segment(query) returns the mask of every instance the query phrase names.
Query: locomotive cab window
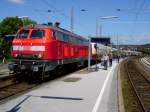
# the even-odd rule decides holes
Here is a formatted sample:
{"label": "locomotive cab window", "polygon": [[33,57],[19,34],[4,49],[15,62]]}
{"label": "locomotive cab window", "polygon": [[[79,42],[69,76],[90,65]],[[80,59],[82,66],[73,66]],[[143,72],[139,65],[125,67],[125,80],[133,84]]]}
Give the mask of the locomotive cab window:
{"label": "locomotive cab window", "polygon": [[43,38],[45,35],[45,31],[43,30],[33,30],[31,34],[31,38]]}
{"label": "locomotive cab window", "polygon": [[16,38],[27,38],[29,34],[29,30],[22,30],[17,34]]}

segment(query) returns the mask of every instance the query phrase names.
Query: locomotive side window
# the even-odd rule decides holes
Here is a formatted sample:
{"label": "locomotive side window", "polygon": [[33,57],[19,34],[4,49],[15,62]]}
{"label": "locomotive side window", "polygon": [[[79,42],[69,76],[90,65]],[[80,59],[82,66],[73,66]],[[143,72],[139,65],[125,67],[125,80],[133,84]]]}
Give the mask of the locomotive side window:
{"label": "locomotive side window", "polygon": [[68,42],[69,42],[69,36],[65,34],[63,34],[63,41]]}
{"label": "locomotive side window", "polygon": [[77,43],[76,39],[77,40],[74,36],[72,39],[73,39],[73,43],[76,44],[77,44]]}
{"label": "locomotive side window", "polygon": [[[88,41],[85,40],[81,38],[82,39],[75,37],[77,36],[72,36],[61,32],[57,32],[57,34],[58,40],[71,43],[73,44],[86,45],[88,44]],[[52,37],[54,35],[52,32]],[[55,36],[55,38],[56,38],[56,37]]]}
{"label": "locomotive side window", "polygon": [[61,32],[59,32],[57,33],[58,37],[59,38],[57,39],[62,41],[63,40],[63,36]]}
{"label": "locomotive side window", "polygon": [[45,36],[45,31],[43,30],[33,30],[31,34],[31,38],[41,38]]}
{"label": "locomotive side window", "polygon": [[56,36],[56,34],[53,30],[52,35],[52,40],[55,40]]}
{"label": "locomotive side window", "polygon": [[74,37],[70,36],[70,41],[73,45],[75,42],[74,41]]}
{"label": "locomotive side window", "polygon": [[29,33],[29,30],[21,30],[17,35],[16,37],[19,38],[27,38]]}

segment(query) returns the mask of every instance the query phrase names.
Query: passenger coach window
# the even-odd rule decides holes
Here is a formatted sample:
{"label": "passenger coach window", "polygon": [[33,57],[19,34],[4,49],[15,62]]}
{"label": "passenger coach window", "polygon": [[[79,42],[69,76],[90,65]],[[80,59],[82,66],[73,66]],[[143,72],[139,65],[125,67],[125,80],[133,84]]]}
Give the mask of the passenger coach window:
{"label": "passenger coach window", "polygon": [[31,38],[41,38],[45,36],[45,31],[43,30],[33,30],[31,34]]}
{"label": "passenger coach window", "polygon": [[21,30],[17,35],[16,37],[19,38],[27,38],[29,33],[29,30]]}

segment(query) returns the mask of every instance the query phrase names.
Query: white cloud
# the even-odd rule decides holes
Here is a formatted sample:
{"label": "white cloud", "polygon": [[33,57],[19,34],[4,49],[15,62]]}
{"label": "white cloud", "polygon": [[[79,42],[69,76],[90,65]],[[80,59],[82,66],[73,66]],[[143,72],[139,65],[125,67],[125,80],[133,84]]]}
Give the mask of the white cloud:
{"label": "white cloud", "polygon": [[8,0],[8,1],[13,3],[20,4],[24,3],[24,0]]}

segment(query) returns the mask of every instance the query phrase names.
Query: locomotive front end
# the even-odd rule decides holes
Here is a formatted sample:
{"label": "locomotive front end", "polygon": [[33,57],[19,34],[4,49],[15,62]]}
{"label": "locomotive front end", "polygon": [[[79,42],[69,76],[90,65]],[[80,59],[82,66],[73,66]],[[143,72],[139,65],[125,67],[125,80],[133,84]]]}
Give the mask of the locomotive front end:
{"label": "locomotive front end", "polygon": [[19,30],[16,36],[13,41],[12,48],[12,55],[13,59],[12,63],[8,65],[9,70],[14,72],[15,74],[24,75],[22,74],[30,75],[34,73],[41,74],[43,74],[42,73],[44,69],[44,73],[47,69],[46,70],[45,65],[48,60],[46,48],[48,47],[48,43],[50,40],[46,38],[46,37],[49,32],[49,30],[45,28],[29,27],[27,28],[23,28]]}

